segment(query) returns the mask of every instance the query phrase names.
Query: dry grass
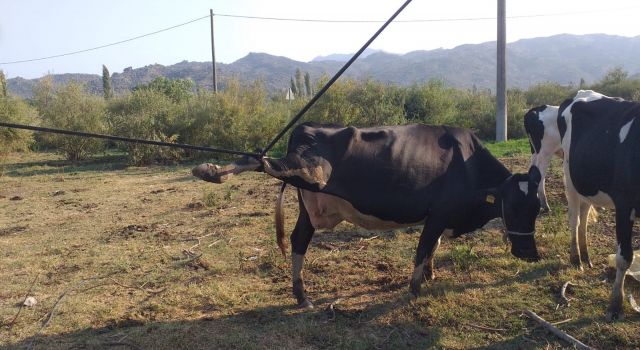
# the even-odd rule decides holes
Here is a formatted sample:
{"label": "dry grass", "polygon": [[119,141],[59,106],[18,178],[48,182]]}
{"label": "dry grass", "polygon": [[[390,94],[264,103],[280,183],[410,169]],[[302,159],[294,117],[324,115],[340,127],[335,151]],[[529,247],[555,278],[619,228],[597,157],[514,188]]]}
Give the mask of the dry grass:
{"label": "dry grass", "polygon": [[[591,249],[595,267],[582,273],[569,265],[569,247],[559,165],[555,162],[549,183],[553,214],[539,218],[539,244],[545,260],[532,264],[518,261],[505,252],[496,222],[478,233],[443,243],[436,256],[436,280],[423,286],[423,296],[414,301],[409,298],[408,282],[419,229],[372,233],[342,223],[336,231],[316,234],[308,253],[306,269],[307,291],[317,307],[312,311],[296,310],[290,290],[289,262],[282,259],[276,247],[272,215],[278,181],[261,174],[245,174],[221,186],[194,180],[189,173],[190,166],[127,168],[116,158],[77,166],[65,165],[53,154],[12,155],[0,180],[0,318],[0,350],[29,347],[52,349],[87,348],[200,349],[210,348],[299,349],[334,348],[557,348],[565,346],[522,314],[529,308],[549,321],[572,320],[558,326],[589,345],[601,348],[640,348],[639,317],[626,305],[627,319],[608,324],[603,317],[611,286],[605,255],[614,251],[612,213],[601,213],[600,222],[591,226]],[[31,293],[39,302],[35,307],[24,308],[14,324],[6,325],[15,315],[36,274],[38,278]],[[287,228],[292,229],[297,211],[295,193],[289,189],[286,195]],[[560,305],[560,288],[566,280],[574,283],[571,306]],[[512,169],[524,170],[526,157],[504,159]],[[59,296],[63,295],[49,324],[41,330]],[[627,289],[640,296],[638,283],[628,280]],[[474,258],[470,265],[464,261],[466,256]],[[332,311],[326,309],[339,298]]]}

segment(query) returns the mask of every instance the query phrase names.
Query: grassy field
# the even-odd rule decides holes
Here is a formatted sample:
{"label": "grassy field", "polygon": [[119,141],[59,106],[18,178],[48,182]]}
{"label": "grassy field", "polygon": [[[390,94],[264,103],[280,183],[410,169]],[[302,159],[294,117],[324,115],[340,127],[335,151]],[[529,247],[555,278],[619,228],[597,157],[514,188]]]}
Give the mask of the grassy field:
{"label": "grassy field", "polygon": [[[598,223],[590,225],[590,245],[595,268],[580,272],[569,264],[569,241],[560,165],[554,160],[548,184],[552,213],[538,218],[538,244],[544,259],[536,264],[516,260],[504,249],[498,220],[490,223],[485,229],[453,241],[444,241],[436,255],[436,280],[423,285],[423,296],[412,301],[407,288],[420,228],[373,233],[342,223],[335,231],[316,234],[309,250],[305,272],[308,294],[317,307],[312,310],[298,310],[291,294],[290,262],[281,257],[275,243],[273,208],[279,182],[260,173],[244,174],[220,186],[197,181],[190,174],[191,164],[172,167],[129,167],[115,155],[78,165],[67,164],[54,154],[12,154],[6,161],[0,183],[0,349],[32,348],[49,349],[201,349],[220,348],[261,349],[480,348],[514,349],[561,348],[567,346],[522,314],[528,308],[551,322],[565,321],[557,326],[595,348],[640,348],[640,317],[625,304],[626,320],[610,324],[603,319],[613,279],[605,260],[615,249],[612,212],[600,212]],[[508,146],[490,145],[513,171],[525,171],[529,160],[526,142]],[[286,193],[287,231],[292,229],[297,213],[295,192],[289,188]],[[569,292],[570,306],[561,304],[559,290],[566,280],[576,284]],[[626,289],[640,297],[640,285],[628,277]],[[28,291],[37,301],[36,306],[19,308]]]}

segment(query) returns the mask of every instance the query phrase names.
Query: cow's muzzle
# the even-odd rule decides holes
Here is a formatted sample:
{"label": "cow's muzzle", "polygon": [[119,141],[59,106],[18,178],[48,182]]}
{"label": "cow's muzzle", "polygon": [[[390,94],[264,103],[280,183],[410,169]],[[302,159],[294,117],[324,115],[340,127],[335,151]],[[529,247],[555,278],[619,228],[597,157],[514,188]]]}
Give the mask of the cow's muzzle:
{"label": "cow's muzzle", "polygon": [[234,169],[233,165],[229,165],[222,167],[210,163],[206,163],[197,166],[192,169],[192,175],[201,179],[205,181],[216,183],[222,183],[228,180],[234,174],[233,169]]}
{"label": "cow's muzzle", "polygon": [[511,242],[511,253],[516,257],[526,261],[532,262],[536,262],[540,260],[540,256],[537,249],[535,239],[533,233],[526,233],[526,234],[514,232],[509,232],[508,237]]}

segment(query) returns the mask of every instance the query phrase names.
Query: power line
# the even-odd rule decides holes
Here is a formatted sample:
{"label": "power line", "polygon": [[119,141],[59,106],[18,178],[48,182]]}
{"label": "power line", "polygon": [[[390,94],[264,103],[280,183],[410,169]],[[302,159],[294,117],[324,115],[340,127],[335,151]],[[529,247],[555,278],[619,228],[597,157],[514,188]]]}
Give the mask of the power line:
{"label": "power line", "polygon": [[[323,19],[299,18],[292,18],[270,17],[244,15],[226,14],[214,13],[215,16],[224,17],[244,19],[266,20],[275,21],[305,22],[320,23],[384,23],[386,20],[345,20]],[[551,17],[573,15],[577,15],[597,13],[619,11],[623,11],[640,8],[640,7],[628,7],[626,8],[619,8],[592,10],[565,12],[542,14],[520,15],[508,16],[505,18],[510,19],[535,18],[538,17]],[[451,22],[470,21],[495,20],[498,18],[494,16],[495,17],[476,17],[454,18],[426,19],[415,19],[395,20],[394,23],[414,23],[437,22]]]}
{"label": "power line", "polygon": [[[85,49],[54,55],[30,59],[0,62],[0,65],[6,65],[24,63],[50,59],[82,53],[96,50],[125,43],[171,30],[209,17],[211,16],[207,15],[186,22],[155,31],[112,43]],[[243,19],[298,22],[327,23],[381,23],[386,22],[383,20],[343,20],[321,19],[299,18],[291,18],[269,17],[214,13],[214,16]],[[546,17],[589,14],[607,12],[632,10],[640,7],[627,7],[625,8],[619,8],[565,12],[542,14],[521,15],[507,16],[506,19],[516,19]],[[399,20],[393,21],[399,23],[413,23],[446,22],[478,21],[489,20],[496,20],[496,17],[468,17],[466,18],[451,18],[429,19],[411,19]]]}
{"label": "power line", "polygon": [[96,50],[128,42],[160,33],[190,24],[197,21],[207,18],[209,18],[209,15],[201,17],[186,22],[162,29],[127,39],[103,45],[86,49],[70,52],[49,56],[37,58],[22,60],[4,62],[0,62],[0,65],[5,65],[14,64],[37,61],[55,58],[77,54]]}

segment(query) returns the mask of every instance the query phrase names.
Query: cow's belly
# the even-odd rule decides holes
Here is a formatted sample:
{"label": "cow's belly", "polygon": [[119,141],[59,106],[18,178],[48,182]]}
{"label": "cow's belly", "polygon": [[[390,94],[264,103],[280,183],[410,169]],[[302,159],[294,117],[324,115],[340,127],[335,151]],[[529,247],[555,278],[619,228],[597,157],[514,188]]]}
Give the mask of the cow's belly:
{"label": "cow's belly", "polygon": [[593,195],[586,195],[578,191],[575,187],[569,163],[565,160],[563,168],[564,168],[565,178],[566,191],[571,192],[575,192],[579,197],[583,201],[597,207],[606,208],[611,208],[611,209],[615,207],[612,198],[606,193],[600,190],[599,190]]}
{"label": "cow's belly", "polygon": [[312,226],[316,229],[331,229],[341,222],[346,221],[363,228],[371,230],[382,230],[413,226],[425,222],[407,223],[401,223],[383,220],[371,215],[364,214],[355,209],[352,204],[345,200],[335,196],[327,194],[301,190],[302,198],[306,209],[309,215]]}

